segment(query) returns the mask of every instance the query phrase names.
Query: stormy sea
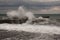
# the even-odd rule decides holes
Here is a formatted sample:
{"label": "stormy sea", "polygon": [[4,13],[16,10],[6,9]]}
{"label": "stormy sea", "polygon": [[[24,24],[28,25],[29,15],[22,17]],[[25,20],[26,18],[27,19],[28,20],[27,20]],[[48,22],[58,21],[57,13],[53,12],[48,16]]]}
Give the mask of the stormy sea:
{"label": "stormy sea", "polygon": [[[7,15],[8,16],[2,19],[4,21],[0,21],[0,40],[60,40],[60,22],[57,21],[53,19],[48,18],[44,18],[41,16],[37,18],[33,15],[35,14],[30,11],[27,11],[23,8],[25,7],[19,6],[21,7],[17,8],[17,10],[13,10],[6,12]],[[7,19],[7,17],[8,17],[8,18]],[[15,21],[14,22],[14,20],[15,20]]]}

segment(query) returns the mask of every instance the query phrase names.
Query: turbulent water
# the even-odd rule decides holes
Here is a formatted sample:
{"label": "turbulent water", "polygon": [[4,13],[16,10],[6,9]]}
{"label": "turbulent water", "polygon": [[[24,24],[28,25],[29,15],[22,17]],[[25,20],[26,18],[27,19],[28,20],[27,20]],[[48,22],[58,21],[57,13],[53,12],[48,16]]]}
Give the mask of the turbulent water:
{"label": "turbulent water", "polygon": [[3,29],[11,31],[12,30],[20,31],[24,31],[36,33],[41,33],[39,32],[44,33],[56,34],[60,34],[60,27],[51,25],[36,25],[24,24],[0,24],[0,29]]}
{"label": "turbulent water", "polygon": [[[17,10],[9,11],[9,12],[7,12],[7,15],[10,19],[13,19],[13,17],[18,17],[20,19],[24,18],[24,17],[28,17],[28,19],[26,23],[23,23],[23,24],[8,24],[8,23],[3,23],[3,24],[0,24],[0,35],[2,34],[2,36],[0,36],[1,39],[3,40],[11,40],[11,38],[12,38],[12,40],[14,39],[14,40],[20,40],[21,39],[21,40],[55,40],[53,35],[53,38],[51,36],[54,34],[57,34],[58,35],[59,34],[60,35],[60,26],[57,26],[57,23],[59,25],[59,23],[53,20],[47,18],[39,17],[39,18],[37,18],[33,15],[33,13],[29,11],[26,11],[23,7],[19,7]],[[14,36],[12,37],[12,36],[6,36],[6,35],[12,35],[12,34],[14,35],[15,34],[16,36]],[[7,39],[2,39],[2,38],[4,38],[4,35]],[[4,31],[4,32],[2,31],[1,30],[8,30],[8,31]],[[35,33],[39,33],[39,37],[38,34],[35,34]],[[19,32],[24,31],[22,33]],[[32,37],[30,35],[33,35]],[[11,31],[13,31],[12,33]],[[40,34],[41,32],[42,34]],[[34,35],[36,35],[35,37]],[[28,38],[28,36],[30,37]],[[27,37],[28,39],[26,39]],[[17,34],[14,33],[17,33]],[[16,32],[16,31],[18,31]],[[5,33],[5,32],[7,32]],[[27,32],[25,33],[25,32]],[[6,34],[6,33],[8,33]],[[43,35],[41,36],[41,35]],[[52,35],[50,36],[50,35]],[[18,39],[18,38],[20,38]],[[33,38],[31,39],[31,38]],[[43,24],[43,25],[42,24]],[[4,33],[5,33],[5,34]],[[27,34],[28,34],[28,35]],[[49,35],[48,34],[49,34]],[[26,36],[27,35],[27,36]],[[48,36],[47,35],[48,35]],[[34,36],[34,37],[33,37]],[[51,37],[51,38],[50,37]],[[30,38],[30,39],[29,38]],[[42,39],[41,39],[42,38]]]}
{"label": "turbulent water", "polygon": [[[20,30],[24,31],[33,32],[38,32],[47,33],[51,33],[54,34],[52,33],[59,34],[60,33],[60,29],[59,31],[60,27],[58,26],[57,26],[51,24],[56,23],[56,21],[48,19],[49,18],[44,18],[42,17],[36,18],[32,12],[30,11],[26,11],[23,6],[21,6],[16,10],[9,11],[8,10],[7,15],[10,19],[13,19],[13,17],[18,17],[20,19],[27,17],[28,17],[28,19],[26,23],[20,24],[0,24],[0,29],[11,30],[22,31]],[[39,25],[42,24],[44,25]],[[46,25],[45,26],[45,24],[46,24]],[[49,25],[50,24],[52,25]]]}

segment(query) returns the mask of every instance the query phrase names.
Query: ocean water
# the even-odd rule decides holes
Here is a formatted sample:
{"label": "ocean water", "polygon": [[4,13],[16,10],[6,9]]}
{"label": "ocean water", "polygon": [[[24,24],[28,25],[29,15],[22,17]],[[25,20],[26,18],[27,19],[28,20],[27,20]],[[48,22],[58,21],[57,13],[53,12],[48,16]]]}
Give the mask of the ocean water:
{"label": "ocean water", "polygon": [[[43,21],[42,22],[40,21],[40,22],[38,20],[45,19],[41,17],[40,18],[37,18],[37,20],[39,22],[32,24],[32,22],[33,20],[36,20],[36,18],[35,15],[31,11],[27,11],[24,9],[24,7],[21,6],[17,8],[17,10],[15,10],[15,7],[14,10],[12,10],[11,11],[9,10],[8,12],[6,12],[6,14],[9,18],[12,18],[15,17],[15,16],[18,17],[19,19],[24,18],[25,16],[28,17],[28,19],[26,23],[23,23],[23,24],[8,24],[8,23],[7,24],[0,24],[0,29],[6,29],[6,30],[16,30],[19,31],[19,30],[28,31],[28,32],[43,32],[43,33],[50,33],[51,32],[51,33],[56,33],[56,34],[59,34],[60,33],[60,30],[59,30],[59,23],[56,20],[47,18],[47,19],[44,20],[48,20],[43,22]],[[39,25],[43,23],[43,25]],[[8,8],[7,9],[9,9],[10,7]],[[52,24],[50,25],[50,24]],[[51,26],[53,26],[51,27]],[[36,31],[36,30],[38,30]],[[6,10],[6,9],[5,9]],[[36,14],[37,15],[37,14]],[[30,16],[29,16],[30,15]],[[46,23],[45,22],[46,22]],[[47,24],[46,24],[47,23]],[[46,25],[45,24],[46,24]],[[46,31],[45,30],[46,30]],[[45,31],[45,32],[44,32]]]}
{"label": "ocean water", "polygon": [[[47,18],[46,20],[48,21],[43,21],[45,22],[42,21],[43,22],[39,21],[38,20],[45,19],[42,17],[35,18],[37,17],[30,11],[27,11],[21,6],[17,8],[14,8],[14,6],[12,10],[12,7],[7,7],[2,9],[1,10],[2,13],[1,12],[1,16],[3,14],[5,14],[10,18],[12,19],[14,17],[18,17],[20,19],[27,17],[28,17],[28,18],[27,22],[26,22],[22,24],[13,24],[15,23],[11,24],[6,23],[0,24],[0,40],[60,40],[59,37],[60,39],[60,25],[59,21],[56,21],[56,19],[51,19]],[[37,20],[38,22],[32,23],[33,20],[36,20],[37,18]],[[36,15],[39,16],[41,15]],[[16,9],[18,10],[15,10]],[[48,15],[49,15],[49,14],[48,13]],[[3,15],[3,16],[4,16],[5,15]],[[47,20],[47,19],[48,19],[49,20]],[[46,23],[47,22],[47,25]],[[39,25],[39,23],[40,23],[40,24]],[[41,25],[42,24],[44,25]]]}
{"label": "ocean water", "polygon": [[[35,14],[33,13],[35,17],[41,17],[39,16],[47,17],[52,19],[52,23],[54,20],[59,24],[58,22],[60,22],[59,20],[60,20],[59,16],[60,18],[60,14],[36,14],[38,13]],[[11,7],[7,6],[8,7],[1,7],[0,10],[0,16],[4,16],[4,17],[8,15],[6,14],[9,10],[10,11],[18,10],[19,6],[13,7],[15,6],[9,6]],[[11,16],[13,14],[12,12]],[[21,10],[23,11],[22,8]],[[25,8],[24,10],[26,10]],[[28,10],[27,12],[29,12]],[[25,14],[24,13],[24,15],[25,15]]]}

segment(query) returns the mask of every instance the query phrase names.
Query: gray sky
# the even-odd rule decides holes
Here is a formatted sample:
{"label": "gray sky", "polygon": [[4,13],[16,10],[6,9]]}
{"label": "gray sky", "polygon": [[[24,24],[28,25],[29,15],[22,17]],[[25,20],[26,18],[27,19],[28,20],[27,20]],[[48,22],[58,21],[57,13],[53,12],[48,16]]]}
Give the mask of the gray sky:
{"label": "gray sky", "polygon": [[28,9],[32,9],[31,12],[33,9],[33,12],[42,13],[60,13],[60,0],[0,0],[0,6],[1,8],[3,4],[3,6],[10,5],[23,5]]}

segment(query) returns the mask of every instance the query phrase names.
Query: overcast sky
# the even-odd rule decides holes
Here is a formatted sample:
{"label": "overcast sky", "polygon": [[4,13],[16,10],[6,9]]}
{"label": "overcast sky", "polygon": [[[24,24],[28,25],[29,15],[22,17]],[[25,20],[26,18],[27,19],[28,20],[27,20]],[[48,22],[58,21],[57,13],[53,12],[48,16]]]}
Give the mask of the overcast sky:
{"label": "overcast sky", "polygon": [[7,6],[11,5],[9,6],[14,5],[19,5],[17,6],[21,5],[24,5],[27,9],[31,9],[36,10],[33,12],[42,13],[60,13],[60,0],[0,0],[0,7],[5,6],[9,5]]}
{"label": "overcast sky", "polygon": [[[23,0],[23,1],[33,1],[33,2],[52,2],[52,1],[60,1],[60,0]],[[6,2],[6,1],[13,1],[13,2],[18,0],[0,0],[0,1],[2,1],[2,2]],[[19,0],[18,1],[19,1]]]}

